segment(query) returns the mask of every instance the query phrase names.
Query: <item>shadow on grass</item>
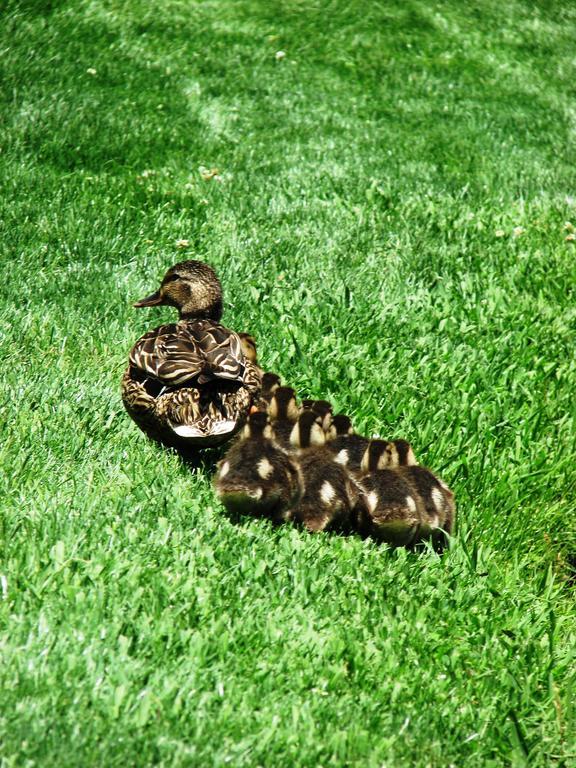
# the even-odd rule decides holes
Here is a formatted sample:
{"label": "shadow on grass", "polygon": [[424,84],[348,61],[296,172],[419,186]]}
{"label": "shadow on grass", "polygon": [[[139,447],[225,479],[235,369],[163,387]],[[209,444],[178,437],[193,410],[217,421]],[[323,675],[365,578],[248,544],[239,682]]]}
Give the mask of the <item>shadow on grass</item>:
{"label": "shadow on grass", "polygon": [[277,531],[281,528],[288,526],[309,537],[324,536],[329,539],[333,537],[344,538],[353,538],[370,541],[377,546],[381,547],[383,551],[392,552],[398,548],[417,555],[422,554],[428,550],[433,552],[437,555],[441,555],[449,551],[451,544],[451,539],[446,537],[443,531],[441,535],[415,541],[406,545],[394,545],[388,541],[380,540],[362,533],[351,523],[347,525],[322,531],[314,532],[307,530],[303,524],[289,520],[282,520],[272,515],[254,514],[226,508],[222,504],[222,514],[231,524],[241,528],[249,526],[255,521],[259,521],[270,526],[271,531]]}
{"label": "shadow on grass", "polygon": [[192,471],[203,471],[210,477],[214,475],[217,463],[225,453],[224,448],[218,448],[198,450],[180,450],[173,448],[171,450],[178,458],[183,466]]}

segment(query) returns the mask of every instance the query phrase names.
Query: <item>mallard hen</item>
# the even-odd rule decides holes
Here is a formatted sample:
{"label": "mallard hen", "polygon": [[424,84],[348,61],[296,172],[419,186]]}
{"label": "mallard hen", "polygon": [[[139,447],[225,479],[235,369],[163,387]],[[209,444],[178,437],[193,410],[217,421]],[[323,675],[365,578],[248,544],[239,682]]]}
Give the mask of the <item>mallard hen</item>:
{"label": "mallard hen", "polygon": [[243,337],[219,323],[222,313],[222,292],[220,282],[213,269],[202,261],[189,260],[175,265],[168,270],[156,292],[134,304],[137,308],[164,305],[177,307],[180,317],[178,322],[161,325],[140,338],[130,352],[128,368],[122,380],[122,398],[129,415],[149,437],[166,445],[180,449],[213,447],[226,441],[242,426],[261,387],[261,369],[257,366],[254,340],[246,333]]}

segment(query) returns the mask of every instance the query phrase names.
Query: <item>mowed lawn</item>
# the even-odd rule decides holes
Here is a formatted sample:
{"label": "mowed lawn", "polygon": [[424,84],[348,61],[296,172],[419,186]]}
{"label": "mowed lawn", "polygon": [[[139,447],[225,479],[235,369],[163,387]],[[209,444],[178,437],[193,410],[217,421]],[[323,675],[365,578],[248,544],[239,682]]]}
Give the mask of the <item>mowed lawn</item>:
{"label": "mowed lawn", "polygon": [[[0,22],[0,329],[2,368],[0,399],[0,767],[96,766],[387,766],[570,766],[576,763],[575,283],[576,273],[576,7],[570,2],[328,2],[83,0],[78,2],[7,1]],[[359,432],[410,439],[418,457],[454,487],[459,509],[459,529],[447,554],[396,552],[352,536],[315,535],[257,520],[232,523],[213,496],[211,460],[196,468],[147,441],[123,411],[118,387],[131,344],[146,330],[175,316],[171,309],[135,310],[130,304],[155,289],[166,267],[183,258],[201,258],[216,268],[225,286],[225,323],[257,336],[262,362],[307,396],[324,397],[352,416]]]}

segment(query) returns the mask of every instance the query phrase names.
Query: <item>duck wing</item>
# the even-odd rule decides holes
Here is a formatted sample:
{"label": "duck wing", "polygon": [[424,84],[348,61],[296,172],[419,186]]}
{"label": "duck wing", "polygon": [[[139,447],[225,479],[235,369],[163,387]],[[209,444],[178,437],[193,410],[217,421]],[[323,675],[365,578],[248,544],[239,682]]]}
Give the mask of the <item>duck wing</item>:
{"label": "duck wing", "polygon": [[205,384],[216,379],[223,379],[243,383],[246,369],[245,362],[240,339],[236,333],[215,322],[206,320],[198,320],[163,325],[145,334],[133,347],[130,354],[130,364],[147,375],[156,379],[166,386],[174,387],[192,383]]}

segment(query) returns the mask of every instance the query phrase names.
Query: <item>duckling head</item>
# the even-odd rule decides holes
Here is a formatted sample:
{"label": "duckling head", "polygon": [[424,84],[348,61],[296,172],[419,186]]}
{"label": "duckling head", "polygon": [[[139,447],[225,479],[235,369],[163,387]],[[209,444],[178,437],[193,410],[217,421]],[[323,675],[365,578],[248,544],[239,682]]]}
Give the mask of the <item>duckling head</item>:
{"label": "duckling head", "polygon": [[296,404],[296,397],[295,390],[290,387],[279,386],[274,391],[269,405],[268,412],[272,421],[279,420],[286,420],[294,422],[298,419],[298,408]]}
{"label": "duckling head", "polygon": [[243,354],[251,363],[257,364],[257,352],[256,343],[254,337],[250,334],[242,332],[238,333],[238,335],[240,338]]}
{"label": "duckling head", "polygon": [[333,406],[329,401],[323,400],[302,400],[301,412],[310,411],[321,418],[322,426],[325,431],[328,431],[332,423]]}
{"label": "duckling head", "polygon": [[163,305],[175,306],[179,311],[181,318],[204,318],[219,321],[222,315],[222,291],[220,282],[214,270],[205,263],[195,260],[189,260],[174,265],[167,271],[158,290],[152,294],[134,304],[136,308]]}
{"label": "duckling head", "polygon": [[375,471],[392,467],[418,465],[411,445],[407,441],[400,439],[392,441],[387,441],[379,439],[370,440],[362,459],[361,470],[365,472]]}
{"label": "duckling head", "polygon": [[337,438],[335,437],[350,435],[354,434],[354,431],[350,417],[344,414],[337,414],[333,416],[331,425],[327,431],[327,439],[330,440]]}
{"label": "duckling head", "polygon": [[256,411],[250,415],[245,425],[241,434],[242,439],[272,439],[272,430],[267,413],[262,411]]}
{"label": "duckling head", "polygon": [[297,448],[308,448],[314,446],[321,446],[325,444],[326,440],[326,436],[322,424],[322,419],[312,411],[306,410],[301,413],[290,434],[290,444]]}
{"label": "duckling head", "polygon": [[393,440],[393,445],[397,455],[398,461],[398,465],[403,466],[414,466],[418,464],[411,445],[408,441],[401,439]]}
{"label": "duckling head", "polygon": [[264,372],[262,379],[262,389],[263,393],[273,394],[281,385],[281,380],[279,375],[273,372]]}
{"label": "duckling head", "polygon": [[392,442],[379,439],[370,440],[362,458],[361,467],[361,472],[370,472],[384,469],[394,466],[398,466],[398,459],[396,450]]}

